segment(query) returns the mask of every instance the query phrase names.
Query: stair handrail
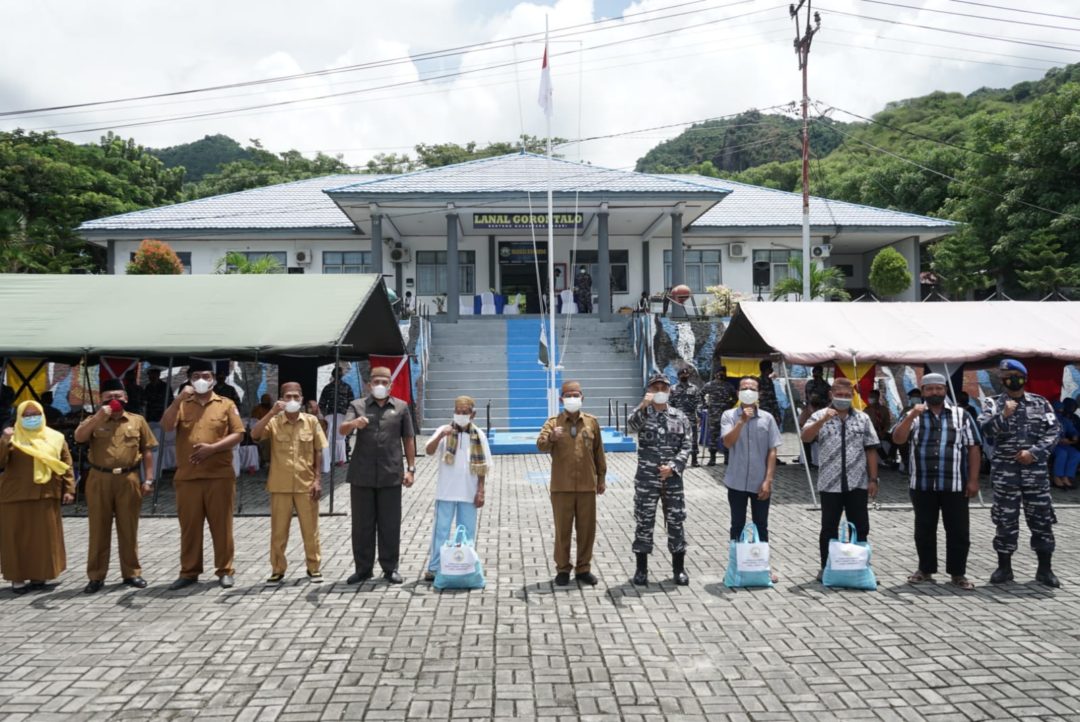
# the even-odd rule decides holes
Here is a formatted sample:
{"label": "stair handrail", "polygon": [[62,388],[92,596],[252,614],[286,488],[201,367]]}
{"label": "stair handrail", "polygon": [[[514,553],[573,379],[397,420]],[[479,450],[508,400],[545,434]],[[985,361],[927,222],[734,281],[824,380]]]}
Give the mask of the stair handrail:
{"label": "stair handrail", "polygon": [[490,437],[491,427],[491,402],[489,399],[486,405],[486,424],[485,435]]}

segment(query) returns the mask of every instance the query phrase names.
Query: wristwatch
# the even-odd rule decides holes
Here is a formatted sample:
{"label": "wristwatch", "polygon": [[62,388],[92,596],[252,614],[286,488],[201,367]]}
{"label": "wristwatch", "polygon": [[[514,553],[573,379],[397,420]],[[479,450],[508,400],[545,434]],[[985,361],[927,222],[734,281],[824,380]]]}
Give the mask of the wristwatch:
{"label": "wristwatch", "polygon": [[409,473],[415,473],[417,467],[413,466],[409,466],[411,467],[407,467],[406,471]]}
{"label": "wristwatch", "polygon": [[146,485],[153,486],[155,480],[151,479],[147,479],[143,481],[143,485]]}

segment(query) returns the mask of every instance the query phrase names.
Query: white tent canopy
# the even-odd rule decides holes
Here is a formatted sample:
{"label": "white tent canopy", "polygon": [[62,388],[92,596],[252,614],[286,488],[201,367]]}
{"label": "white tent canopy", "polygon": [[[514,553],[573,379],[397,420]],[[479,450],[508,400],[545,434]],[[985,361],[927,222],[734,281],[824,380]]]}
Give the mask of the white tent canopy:
{"label": "white tent canopy", "polygon": [[809,365],[831,362],[867,361],[903,364],[963,363],[1005,357],[1042,357],[1071,362],[1080,360],[1080,302],[946,302],[924,303],[803,303],[747,302],[740,305],[718,344],[720,354],[729,357],[754,357],[779,356],[789,363]]}

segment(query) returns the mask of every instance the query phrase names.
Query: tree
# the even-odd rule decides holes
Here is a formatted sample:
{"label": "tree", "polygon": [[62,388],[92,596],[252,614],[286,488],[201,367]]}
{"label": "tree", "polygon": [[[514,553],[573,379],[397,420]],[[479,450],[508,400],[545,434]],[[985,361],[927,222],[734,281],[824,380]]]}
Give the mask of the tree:
{"label": "tree", "polygon": [[[835,267],[824,267],[821,263],[811,263],[810,280],[810,299],[822,298],[828,300],[847,301],[851,298],[849,292],[844,288],[845,278],[842,269]],[[797,300],[801,300],[803,288],[802,279],[802,262],[800,258],[790,258],[789,263],[790,274],[772,285],[772,299],[778,301],[794,295]]]}
{"label": "tree", "polygon": [[873,259],[869,275],[869,284],[874,293],[880,296],[894,296],[906,290],[912,284],[912,274],[908,268],[907,260],[895,248],[887,247],[880,251]]}
{"label": "tree", "polygon": [[276,154],[262,149],[255,139],[247,149],[248,158],[223,164],[217,172],[206,175],[200,182],[184,186],[184,199],[188,200],[240,191],[265,186],[335,174],[346,174],[358,172],[339,157],[333,157],[320,153],[313,159],[306,158],[298,151],[292,150]]}
{"label": "tree", "polygon": [[126,266],[126,274],[131,275],[179,275],[184,273],[183,265],[178,256],[169,245],[159,240],[145,239],[141,243],[133,258]]}
{"label": "tree", "polygon": [[1051,232],[1039,232],[1019,251],[1018,258],[1025,270],[1017,270],[1020,285],[1027,290],[1043,296],[1071,288],[1080,287],[1080,265],[1068,262],[1068,253],[1061,250],[1060,244]]}
{"label": "tree", "polygon": [[940,280],[942,288],[954,299],[965,299],[976,290],[986,288],[993,284],[993,277],[989,270],[990,260],[988,252],[973,236],[972,229],[963,226],[958,232],[943,239],[931,247],[931,269]]}
{"label": "tree", "polygon": [[245,253],[230,251],[225,256],[218,260],[215,266],[215,272],[219,274],[263,274],[282,273],[284,269],[281,263],[271,256],[263,256],[252,261]]}
{"label": "tree", "polygon": [[738,293],[723,285],[710,286],[705,289],[708,294],[710,294],[710,298],[706,303],[704,309],[705,313],[710,316],[730,317],[733,314],[736,307],[744,298],[743,294]]}

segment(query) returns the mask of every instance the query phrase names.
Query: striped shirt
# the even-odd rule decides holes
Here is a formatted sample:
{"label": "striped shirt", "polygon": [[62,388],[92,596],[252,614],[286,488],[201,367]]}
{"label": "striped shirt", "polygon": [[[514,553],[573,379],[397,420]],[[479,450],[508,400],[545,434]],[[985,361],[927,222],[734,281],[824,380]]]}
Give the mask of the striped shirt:
{"label": "striped shirt", "polygon": [[948,406],[938,415],[930,409],[914,419],[909,440],[910,488],[914,490],[962,492],[966,485],[968,469],[967,449],[981,443],[980,434],[970,415],[958,407]]}

